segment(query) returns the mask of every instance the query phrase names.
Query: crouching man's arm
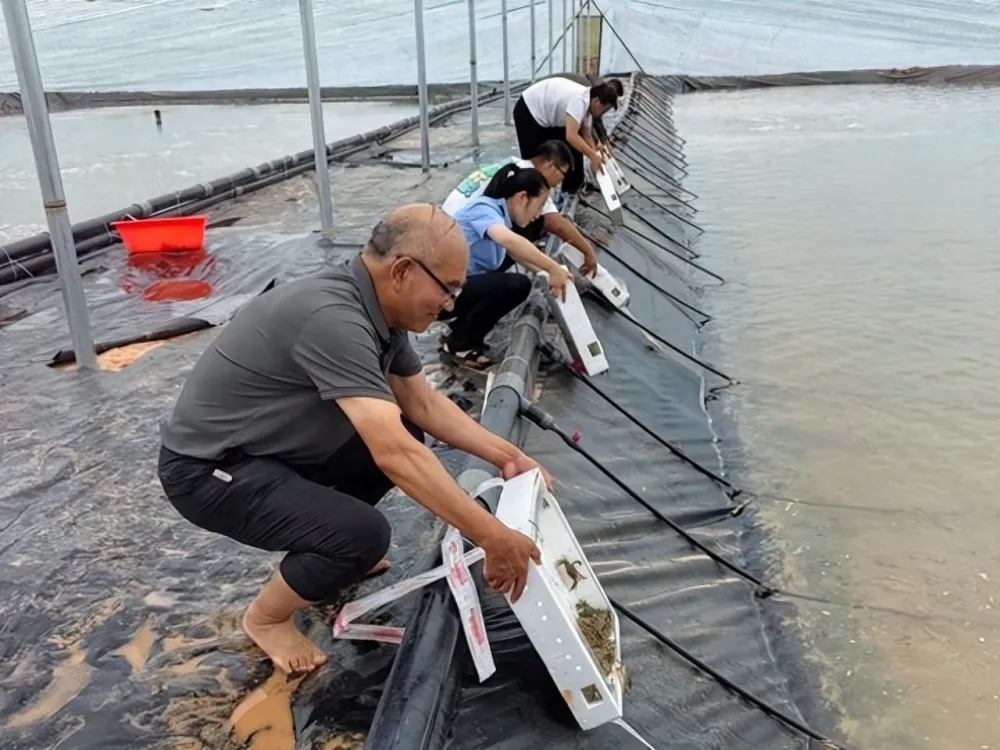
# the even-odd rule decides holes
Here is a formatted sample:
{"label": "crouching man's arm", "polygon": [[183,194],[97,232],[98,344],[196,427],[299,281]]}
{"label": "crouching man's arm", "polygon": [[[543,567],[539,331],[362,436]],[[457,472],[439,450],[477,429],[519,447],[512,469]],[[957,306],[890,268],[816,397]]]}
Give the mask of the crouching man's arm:
{"label": "crouching man's arm", "polygon": [[400,409],[391,402],[377,398],[355,397],[336,400],[337,404],[351,422],[368,448],[376,464],[391,481],[409,496],[482,547],[486,553],[485,578],[492,588],[511,595],[514,600],[520,597],[526,583],[529,559],[540,563],[540,552],[529,538],[511,529],[498,520],[478,502],[461,489],[430,449],[413,437],[402,423]]}
{"label": "crouching man's arm", "polygon": [[514,445],[484,428],[444,395],[433,389],[421,373],[410,377],[389,376],[389,384],[404,415],[427,433],[450,446],[476,456],[500,469],[507,479],[537,467],[541,469],[548,485],[552,479],[543,468]]}

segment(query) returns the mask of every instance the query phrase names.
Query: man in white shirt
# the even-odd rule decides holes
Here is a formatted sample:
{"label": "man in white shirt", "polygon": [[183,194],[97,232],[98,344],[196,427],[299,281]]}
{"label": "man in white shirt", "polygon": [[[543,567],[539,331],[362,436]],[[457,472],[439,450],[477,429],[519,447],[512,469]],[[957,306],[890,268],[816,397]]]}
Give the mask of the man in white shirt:
{"label": "man in white shirt", "polygon": [[[605,82],[605,79],[592,75],[563,72],[553,74],[536,79],[536,81],[540,81],[555,77],[567,79],[588,87],[588,88]],[[610,154],[610,140],[601,116],[592,120],[592,135],[598,146],[598,150],[603,150],[606,155]],[[607,82],[616,92],[620,102],[626,93],[623,83],[618,78],[608,78]]]}
{"label": "man in white shirt", "polygon": [[[453,217],[466,203],[482,194],[486,186],[499,169],[508,163],[515,162],[523,168],[534,168],[538,170],[552,189],[558,186],[572,166],[572,153],[567,145],[560,140],[549,140],[540,145],[530,160],[511,158],[481,167],[466,177],[448,196],[442,205],[443,211]],[[540,238],[544,231],[551,233],[580,250],[584,257],[584,264],[581,269],[585,275],[590,275],[596,270],[597,260],[596,252],[591,244],[581,233],[574,223],[560,213],[553,202],[551,192],[538,218],[525,227],[515,227],[514,231],[533,242]]]}
{"label": "man in white shirt", "polygon": [[543,142],[553,139],[564,141],[574,151],[574,166],[563,181],[563,190],[571,194],[579,190],[584,181],[583,156],[588,158],[595,173],[599,172],[603,165],[603,154],[596,144],[593,134],[593,123],[611,109],[617,108],[619,87],[608,81],[588,87],[567,78],[557,76],[538,81],[525,90],[514,107],[513,116],[521,156],[527,158],[535,153]]}

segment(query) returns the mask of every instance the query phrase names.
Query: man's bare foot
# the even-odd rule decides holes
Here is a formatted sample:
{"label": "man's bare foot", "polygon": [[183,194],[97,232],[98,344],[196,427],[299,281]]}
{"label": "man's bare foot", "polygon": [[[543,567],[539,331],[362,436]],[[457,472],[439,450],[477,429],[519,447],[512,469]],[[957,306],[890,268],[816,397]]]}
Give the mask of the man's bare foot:
{"label": "man's bare foot", "polygon": [[384,573],[391,568],[391,563],[387,558],[383,558],[365,574],[367,578],[375,577]]}
{"label": "man's bare foot", "polygon": [[248,608],[243,617],[243,629],[250,638],[272,660],[276,667],[289,674],[311,671],[327,661],[327,656],[298,630],[290,618],[279,622],[269,622],[256,612],[256,602]]}

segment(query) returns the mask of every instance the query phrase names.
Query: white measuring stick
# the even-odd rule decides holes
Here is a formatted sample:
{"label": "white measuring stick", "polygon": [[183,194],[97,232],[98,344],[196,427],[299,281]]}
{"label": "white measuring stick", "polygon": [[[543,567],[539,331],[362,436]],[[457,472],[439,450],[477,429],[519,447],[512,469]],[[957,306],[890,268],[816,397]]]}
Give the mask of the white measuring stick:
{"label": "white measuring stick", "polygon": [[450,527],[442,543],[442,554],[445,564],[408,579],[403,580],[344,606],[336,618],[332,634],[338,638],[384,642],[399,645],[405,630],[397,626],[354,623],[356,619],[442,578],[446,578],[459,609],[463,628],[481,682],[496,671],[487,636],[480,602],[468,567],[486,556],[484,550],[477,547],[464,554],[461,536],[457,529]]}
{"label": "white measuring stick", "polygon": [[[380,626],[365,624],[356,624],[352,622],[371,611],[394,601],[429,584],[446,577],[449,573],[448,566],[442,565],[411,578],[400,581],[372,594],[345,605],[338,615],[334,624],[333,633],[335,637],[349,639],[372,640],[400,644],[404,630],[394,626]],[[480,548],[476,548],[466,553],[463,558],[467,566],[485,558],[485,552]]]}
{"label": "white measuring stick", "polygon": [[450,589],[458,607],[467,643],[479,676],[480,682],[484,681],[496,671],[486,632],[485,624],[476,588],[463,555],[464,546],[461,535],[456,528],[450,527],[442,543],[442,559],[449,572],[447,579]]}

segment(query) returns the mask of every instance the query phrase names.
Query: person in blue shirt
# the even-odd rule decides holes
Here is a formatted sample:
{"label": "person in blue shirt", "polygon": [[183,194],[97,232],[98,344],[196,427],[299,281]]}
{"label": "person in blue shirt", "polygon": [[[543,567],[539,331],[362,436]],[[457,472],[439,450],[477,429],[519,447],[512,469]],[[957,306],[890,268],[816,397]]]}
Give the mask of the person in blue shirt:
{"label": "person in blue shirt", "polygon": [[572,151],[563,141],[551,140],[542,144],[530,160],[510,157],[500,162],[483,165],[471,173],[450,193],[442,204],[442,211],[453,217],[467,202],[481,195],[497,171],[506,164],[516,163],[523,168],[535,168],[540,172],[552,189],[549,197],[544,204],[540,216],[525,227],[513,226],[511,230],[534,242],[550,233],[573,246],[582,253],[584,260],[581,273],[586,276],[592,276],[597,266],[597,255],[593,246],[570,219],[562,215],[551,196],[556,190],[573,164]]}
{"label": "person in blue shirt", "polygon": [[531,270],[548,272],[550,290],[561,298],[565,297],[566,284],[573,283],[571,274],[527,239],[513,231],[514,224],[524,228],[538,217],[549,195],[549,184],[538,170],[511,163],[499,169],[480,196],[467,202],[454,216],[469,245],[470,253],[467,279],[450,312],[443,314],[442,319],[450,321],[450,330],[443,347],[445,353],[476,367],[490,363],[485,354],[485,337],[504,316],[524,301],[530,292],[531,282],[526,275],[506,272],[515,262]]}

